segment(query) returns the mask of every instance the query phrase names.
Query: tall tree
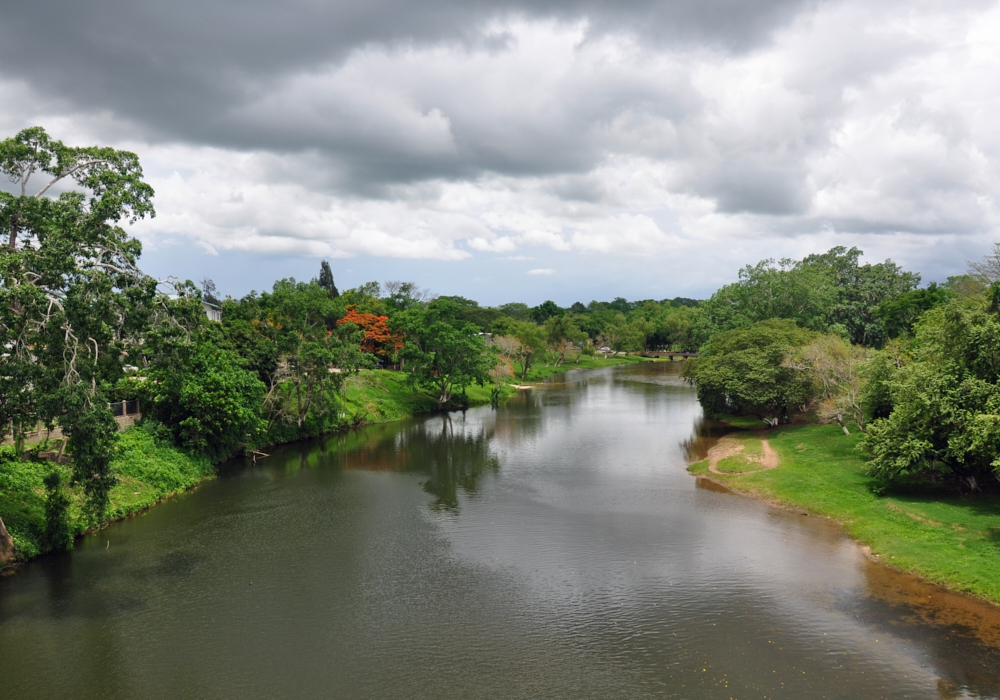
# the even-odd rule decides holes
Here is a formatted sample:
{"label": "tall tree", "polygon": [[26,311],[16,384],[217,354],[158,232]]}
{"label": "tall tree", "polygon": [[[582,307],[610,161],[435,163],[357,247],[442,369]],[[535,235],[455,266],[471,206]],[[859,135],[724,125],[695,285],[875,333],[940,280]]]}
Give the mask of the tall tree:
{"label": "tall tree", "polygon": [[788,408],[808,403],[814,397],[814,386],[809,372],[786,362],[790,352],[814,340],[815,334],[799,327],[788,319],[773,319],[718,334],[702,347],[700,357],[686,365],[684,375],[695,383],[699,400],[706,412],[756,416],[772,427],[788,417]]}
{"label": "tall tree", "polygon": [[456,393],[473,384],[484,384],[489,378],[489,370],[496,366],[496,353],[493,348],[488,348],[472,324],[455,320],[460,310],[456,302],[446,299],[439,299],[424,308],[412,308],[393,317],[393,327],[405,335],[405,343],[402,353],[413,384],[435,393],[438,404],[447,404]]}
{"label": "tall tree", "polygon": [[318,282],[319,286],[326,291],[331,299],[339,297],[339,292],[335,284],[333,274],[329,264],[326,260],[322,260]]}
{"label": "tall tree", "polygon": [[[136,268],[141,245],[118,225],[154,215],[151,187],[144,182],[137,155],[105,147],[70,147],[49,137],[42,127],[31,127],[0,143],[0,169],[15,185],[15,193],[0,192],[0,227],[8,233],[5,245],[0,248],[0,345],[7,352],[0,384],[0,422],[11,427],[16,439],[39,418],[49,424],[58,422],[68,436],[74,467],[73,481],[82,485],[94,515],[102,513],[115,480],[109,465],[117,429],[107,404],[110,387],[120,377],[124,359],[136,343],[155,294],[156,282]],[[34,193],[29,188],[37,175],[43,181]]]}

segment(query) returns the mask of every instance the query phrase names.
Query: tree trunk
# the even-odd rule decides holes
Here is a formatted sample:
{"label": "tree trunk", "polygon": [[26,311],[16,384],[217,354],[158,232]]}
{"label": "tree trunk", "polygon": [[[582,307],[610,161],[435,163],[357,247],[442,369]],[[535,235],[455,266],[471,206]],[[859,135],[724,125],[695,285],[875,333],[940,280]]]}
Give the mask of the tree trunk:
{"label": "tree trunk", "polygon": [[302,408],[301,391],[301,387],[299,382],[296,383],[297,411],[298,426],[301,428],[302,424]]}
{"label": "tree trunk", "polygon": [[14,559],[15,553],[14,543],[1,518],[0,519],[0,570]]}

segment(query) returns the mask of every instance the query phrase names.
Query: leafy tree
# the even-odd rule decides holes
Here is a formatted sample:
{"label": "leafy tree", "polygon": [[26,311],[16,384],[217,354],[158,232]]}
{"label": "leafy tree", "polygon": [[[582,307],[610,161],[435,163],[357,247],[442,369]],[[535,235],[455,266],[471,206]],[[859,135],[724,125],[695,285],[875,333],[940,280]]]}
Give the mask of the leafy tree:
{"label": "leafy tree", "polygon": [[895,370],[886,382],[891,393],[891,411],[888,417],[873,421],[863,445],[872,456],[867,468],[881,491],[905,479],[928,473],[941,472],[956,478],[970,491],[978,490],[982,479],[992,474],[1000,478],[1000,321],[991,299],[953,300],[925,313],[914,328],[913,360]]}
{"label": "leafy tree", "polygon": [[858,261],[863,252],[856,248],[835,247],[826,253],[808,256],[799,263],[800,268],[815,268],[830,275],[837,293],[835,303],[829,314],[830,323],[844,326],[851,343],[868,347],[881,347],[887,339],[886,329],[879,311],[886,302],[915,289],[920,281],[920,275],[904,271],[891,260],[876,264],[859,265]]}
{"label": "leafy tree", "polygon": [[334,299],[339,296],[339,292],[335,284],[333,274],[329,263],[324,259],[321,263],[321,268],[318,280],[318,285],[328,293],[330,298]]}
{"label": "leafy tree", "polygon": [[393,357],[402,349],[404,342],[401,334],[389,328],[389,317],[384,315],[364,314],[358,312],[352,307],[348,307],[346,315],[337,321],[337,325],[352,324],[358,328],[362,334],[361,349],[366,352],[384,357]]}
{"label": "leafy tree", "polygon": [[513,319],[522,321],[529,320],[531,315],[531,310],[526,304],[518,302],[513,302],[511,303],[504,304],[497,308],[505,315]]}
{"label": "leafy tree", "polygon": [[401,311],[426,302],[430,300],[431,296],[430,292],[419,287],[414,282],[386,281],[384,285],[385,295],[385,302],[390,310]]}
{"label": "leafy tree", "polygon": [[204,454],[214,461],[225,459],[248,447],[253,447],[267,427],[260,414],[266,388],[254,373],[243,368],[235,355],[203,337],[174,347],[151,365],[142,384],[144,413],[166,426],[177,445]]}
{"label": "leafy tree", "polygon": [[521,365],[521,381],[525,380],[529,371],[538,358],[543,357],[546,349],[546,342],[544,330],[539,326],[529,321],[514,323],[509,329],[509,333],[521,343],[521,351],[518,360]]}
{"label": "leafy tree", "polygon": [[529,314],[531,319],[538,324],[543,324],[550,318],[554,316],[560,316],[566,312],[551,300],[547,300],[541,304],[531,309]]}
{"label": "leafy tree", "polygon": [[406,339],[402,355],[406,361],[412,383],[434,393],[439,404],[448,404],[456,392],[462,392],[471,384],[486,384],[488,373],[496,364],[495,351],[488,349],[473,325],[455,320],[458,308],[454,301],[439,299],[424,308],[412,308],[392,318],[394,328],[402,332]]}
{"label": "leafy tree", "polygon": [[892,385],[898,371],[912,360],[911,351],[912,340],[896,338],[891,340],[881,349],[870,353],[868,360],[860,369],[863,378],[862,405],[867,416],[871,419],[888,417],[893,409]]}
{"label": "leafy tree", "polygon": [[577,358],[582,351],[587,338],[586,334],[578,328],[570,316],[554,316],[549,318],[545,325],[545,329],[548,343],[556,357],[556,366],[562,364],[565,360],[567,353],[577,353]]}
{"label": "leafy tree", "polygon": [[[0,347],[5,348],[4,371],[0,375],[0,424],[12,426],[16,440],[39,419],[50,425],[58,422],[69,437],[69,449],[73,456],[73,482],[83,485],[92,513],[102,514],[115,481],[109,461],[118,431],[107,404],[111,388],[122,374],[123,359],[137,346],[155,294],[156,283],[135,266],[142,246],[117,225],[153,215],[152,189],[144,180],[137,155],[104,147],[71,147],[51,138],[41,127],[32,127],[0,143],[0,169],[15,185],[15,193],[0,192],[0,227],[7,232],[6,245],[0,246]],[[35,175],[45,179],[33,194],[28,188]],[[57,196],[49,194],[72,183],[79,189],[66,189]]]}
{"label": "leafy tree", "polygon": [[699,358],[686,364],[684,376],[695,383],[699,400],[706,412],[717,414],[755,415],[771,426],[788,419],[788,408],[808,403],[815,396],[810,374],[785,362],[791,350],[805,345],[815,339],[815,334],[799,327],[788,319],[770,319],[749,326],[719,333],[703,346]]}
{"label": "leafy tree", "polygon": [[911,332],[914,324],[925,311],[945,303],[949,297],[949,290],[932,282],[927,288],[907,291],[882,303],[878,308],[876,314],[882,323],[888,338],[894,338]]}
{"label": "leafy tree", "polygon": [[386,314],[389,309],[386,300],[382,298],[382,291],[381,286],[378,282],[372,281],[361,285],[357,288],[349,289],[342,293],[339,298],[342,308],[349,306],[354,306],[358,312],[379,315]]}
{"label": "leafy tree", "polygon": [[836,422],[846,435],[850,433],[845,421],[851,418],[861,431],[865,432],[866,418],[862,368],[869,353],[865,348],[853,345],[837,335],[825,335],[804,346],[794,350],[785,358],[786,367],[809,373],[818,390],[817,414],[823,422]]}
{"label": "leafy tree", "polygon": [[473,324],[482,332],[491,330],[494,324],[505,315],[497,309],[479,307],[478,302],[459,296],[443,296],[438,299],[450,300],[456,304],[455,316],[456,320]]}
{"label": "leafy tree", "polygon": [[791,318],[801,327],[820,332],[835,332],[846,336],[852,343],[881,348],[887,337],[878,310],[883,303],[917,287],[919,276],[902,270],[891,261],[873,265],[859,265],[861,250],[836,247],[826,253],[808,256],[800,261],[785,259],[778,262],[767,260],[740,270],[738,282],[720,289],[707,301],[699,305],[693,332],[695,343],[702,344],[716,333],[771,318]]}
{"label": "leafy tree", "polygon": [[352,289],[333,300],[318,283],[304,283],[286,279],[275,283],[272,292],[259,295],[249,295],[236,304],[228,306],[223,322],[234,346],[251,351],[255,369],[267,386],[264,407],[271,427],[280,424],[291,424],[302,434],[315,434],[331,426],[337,415],[338,393],[347,377],[372,364],[371,355],[363,352],[364,331],[357,323],[370,325],[370,349],[389,351],[388,342],[396,342],[389,334],[381,341],[374,336],[385,330],[384,316],[363,313],[350,306],[353,321],[337,324],[345,315],[344,304],[359,298]]}
{"label": "leafy tree", "polygon": [[830,317],[836,298],[836,291],[831,277],[824,268],[816,266],[798,267],[793,260],[785,259],[776,264],[774,260],[766,259],[753,266],[749,265],[740,270],[738,282],[722,288],[700,306],[695,332],[697,342],[703,343],[719,332],[747,326],[763,320],[779,318],[794,320],[800,327],[823,332],[830,326]]}

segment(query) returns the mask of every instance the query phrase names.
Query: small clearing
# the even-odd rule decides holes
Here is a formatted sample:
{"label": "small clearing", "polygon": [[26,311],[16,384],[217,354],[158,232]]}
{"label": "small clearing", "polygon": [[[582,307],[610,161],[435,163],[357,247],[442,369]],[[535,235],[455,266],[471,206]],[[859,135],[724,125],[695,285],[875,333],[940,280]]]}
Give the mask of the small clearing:
{"label": "small clearing", "polygon": [[[779,465],[779,460],[777,454],[766,439],[759,439],[760,447],[759,454],[749,454],[758,450],[753,449],[747,450],[747,440],[730,437],[725,437],[709,450],[707,457],[709,461],[709,471],[716,474],[728,475],[748,473],[773,469]],[[750,468],[741,470],[737,468],[741,463]],[[722,465],[725,469],[720,469],[720,464],[725,460],[726,464]]]}

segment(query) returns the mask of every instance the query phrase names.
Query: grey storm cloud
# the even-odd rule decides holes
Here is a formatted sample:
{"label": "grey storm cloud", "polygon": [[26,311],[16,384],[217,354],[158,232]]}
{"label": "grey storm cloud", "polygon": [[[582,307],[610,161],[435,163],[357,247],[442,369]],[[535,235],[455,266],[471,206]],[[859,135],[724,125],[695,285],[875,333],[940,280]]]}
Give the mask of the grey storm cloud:
{"label": "grey storm cloud", "polygon": [[[571,103],[548,129],[529,124],[498,128],[479,116],[445,113],[454,139],[449,148],[413,149],[409,140],[393,139],[393,123],[381,123],[377,104],[364,114],[353,112],[345,96],[334,96],[324,108],[324,124],[312,124],[295,106],[307,92],[281,93],[289,78],[343,61],[351,52],[375,45],[390,50],[446,43],[503,51],[509,37],[481,32],[484,25],[498,16],[575,22],[586,19],[591,37],[609,31],[628,32],[647,45],[708,46],[721,51],[742,52],[768,41],[774,29],[790,21],[803,6],[803,0],[622,0],[604,3],[567,0],[453,0],[342,2],[313,2],[109,0],[84,3],[41,1],[7,5],[0,23],[0,70],[8,77],[28,81],[36,91],[70,101],[82,109],[109,110],[144,130],[146,138],[281,152],[325,150],[348,181],[369,183],[404,182],[429,177],[467,177],[481,170],[517,174],[587,170],[599,155],[600,142],[583,137],[595,122],[611,120],[623,106],[662,99],[641,86],[610,84],[590,86],[585,95],[564,95]],[[475,105],[452,104],[454,112],[475,111]]]}

